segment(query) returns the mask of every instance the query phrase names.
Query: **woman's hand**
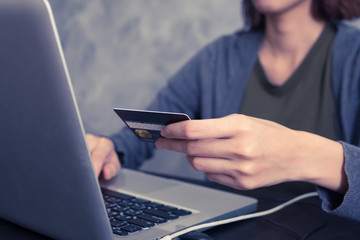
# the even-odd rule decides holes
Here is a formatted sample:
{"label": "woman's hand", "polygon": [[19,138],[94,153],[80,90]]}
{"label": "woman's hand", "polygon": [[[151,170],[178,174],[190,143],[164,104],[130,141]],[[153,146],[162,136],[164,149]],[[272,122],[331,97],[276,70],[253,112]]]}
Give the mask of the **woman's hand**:
{"label": "woman's hand", "polygon": [[156,147],[186,153],[189,161],[196,170],[204,172],[210,180],[239,189],[252,189],[288,181],[307,181],[341,192],[346,190],[346,179],[343,167],[344,162],[342,144],[310,133],[292,130],[276,123],[269,121],[250,117],[238,114],[234,114],[223,118],[203,120],[190,120],[169,125],[162,130],[162,135],[166,138],[160,138],[156,143]]}
{"label": "woman's hand", "polygon": [[96,174],[99,178],[101,172],[104,179],[108,180],[115,176],[121,167],[118,157],[115,151],[113,142],[109,139],[104,137],[100,137],[90,134],[86,134],[86,138],[93,163]]}

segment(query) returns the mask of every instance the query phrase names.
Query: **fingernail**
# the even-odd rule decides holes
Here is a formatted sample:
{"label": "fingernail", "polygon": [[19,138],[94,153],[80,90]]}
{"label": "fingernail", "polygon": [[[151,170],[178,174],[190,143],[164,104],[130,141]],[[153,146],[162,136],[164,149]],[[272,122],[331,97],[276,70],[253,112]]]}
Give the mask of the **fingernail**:
{"label": "fingernail", "polygon": [[109,167],[107,168],[108,176],[109,179],[114,176],[114,171],[112,167]]}
{"label": "fingernail", "polygon": [[166,127],[164,127],[161,131],[161,133],[160,131],[161,136],[166,137]]}

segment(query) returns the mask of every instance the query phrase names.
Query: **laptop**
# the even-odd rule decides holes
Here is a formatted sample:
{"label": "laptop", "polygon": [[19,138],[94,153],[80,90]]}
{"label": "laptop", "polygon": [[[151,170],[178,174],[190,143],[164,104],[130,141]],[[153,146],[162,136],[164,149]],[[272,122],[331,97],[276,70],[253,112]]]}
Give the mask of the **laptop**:
{"label": "laptop", "polygon": [[52,12],[48,0],[0,0],[0,108],[1,112],[0,121],[0,218],[24,227],[54,239],[154,239],[195,224],[202,223],[255,211],[257,207],[257,200],[249,197],[233,194],[152,175],[128,169],[122,169],[114,179],[100,183],[95,174],[84,136],[84,130],[79,113]]}

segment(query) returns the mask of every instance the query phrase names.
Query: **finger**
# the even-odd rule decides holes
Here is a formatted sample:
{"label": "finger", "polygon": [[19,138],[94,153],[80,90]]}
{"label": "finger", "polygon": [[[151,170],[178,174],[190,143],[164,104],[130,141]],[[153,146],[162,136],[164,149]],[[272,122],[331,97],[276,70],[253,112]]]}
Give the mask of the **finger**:
{"label": "finger", "polygon": [[94,164],[95,171],[97,175],[98,177],[106,161],[110,161],[107,159],[110,159],[112,154],[114,153],[113,146],[111,143],[111,141],[104,138],[101,138],[98,142],[96,146],[91,153],[93,162]]}
{"label": "finger", "polygon": [[90,134],[86,134],[85,136],[88,147],[90,153],[93,152],[93,151],[96,147],[98,143],[98,137],[93,136],[95,135]]}
{"label": "finger", "polygon": [[235,114],[221,118],[198,120],[192,120],[184,121],[168,125],[162,129],[161,134],[162,136],[167,138],[188,139],[196,139],[219,138],[224,138],[233,136],[235,131],[234,128],[238,128],[245,119],[243,115]]}
{"label": "finger", "polygon": [[210,180],[218,183],[224,185],[234,188],[239,189],[243,189],[238,185],[236,180],[233,176],[224,174],[210,173],[205,173],[206,177]]}
{"label": "finger", "polygon": [[104,164],[102,172],[103,178],[106,180],[108,180],[115,176],[120,169],[121,166],[120,165],[118,157],[117,158],[116,154],[112,154],[110,159]]}
{"label": "finger", "polygon": [[194,140],[183,140],[177,139],[159,138],[155,144],[159,148],[177,152],[184,153],[191,156],[198,156],[214,158],[222,158],[226,159],[237,158],[247,158],[247,154],[252,151],[251,150],[252,145],[240,142],[243,140],[239,139],[235,141],[232,139],[216,139]]}
{"label": "finger", "polygon": [[94,169],[97,177],[99,177],[101,171],[103,166],[103,161],[100,160],[102,159],[92,156]]}
{"label": "finger", "polygon": [[207,173],[222,174],[229,174],[232,172],[231,165],[232,167],[231,161],[232,160],[215,158],[200,157],[196,157],[188,156],[187,158],[189,162],[195,170],[200,171]]}

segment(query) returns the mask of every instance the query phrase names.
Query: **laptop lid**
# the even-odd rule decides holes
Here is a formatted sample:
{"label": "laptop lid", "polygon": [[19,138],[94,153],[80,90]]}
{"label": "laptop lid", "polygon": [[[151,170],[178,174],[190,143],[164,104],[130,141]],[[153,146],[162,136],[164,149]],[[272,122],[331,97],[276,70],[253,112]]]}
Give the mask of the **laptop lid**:
{"label": "laptop lid", "polygon": [[0,44],[0,150],[0,188],[2,193],[0,199],[0,217],[7,220],[56,239],[112,239],[111,230],[99,188],[98,180],[94,175],[90,159],[84,139],[84,133],[79,114],[75,101],[54,21],[48,2],[44,0],[1,0],[0,5],[0,27],[1,31]]}
{"label": "laptop lid", "polygon": [[103,200],[98,180],[95,175],[84,137],[84,131],[75,99],[52,13],[47,0],[1,0],[0,5],[0,27],[2,34],[0,41],[0,109],[2,113],[0,119],[0,188],[3,193],[0,199],[0,217],[55,239],[153,239],[194,224],[250,212],[256,210],[256,200],[248,197],[227,193],[124,169],[111,181],[101,182],[101,187],[188,210],[193,214],[138,232],[122,237],[112,235],[112,231]]}

